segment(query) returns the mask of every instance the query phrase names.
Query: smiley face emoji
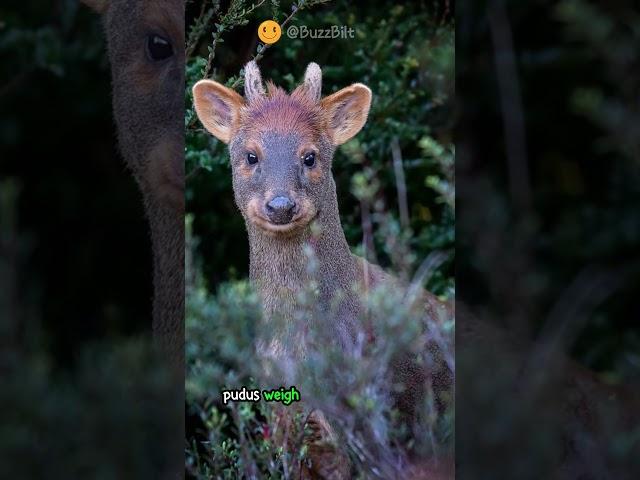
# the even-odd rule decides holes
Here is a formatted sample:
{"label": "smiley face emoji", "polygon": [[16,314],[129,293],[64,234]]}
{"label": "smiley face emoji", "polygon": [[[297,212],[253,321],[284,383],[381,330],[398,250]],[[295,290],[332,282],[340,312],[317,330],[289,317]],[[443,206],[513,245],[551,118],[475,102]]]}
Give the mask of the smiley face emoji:
{"label": "smiley face emoji", "polygon": [[258,28],[258,36],[260,40],[266,44],[271,44],[276,43],[280,39],[281,35],[281,30],[280,25],[276,22],[272,20],[267,20],[262,22]]}

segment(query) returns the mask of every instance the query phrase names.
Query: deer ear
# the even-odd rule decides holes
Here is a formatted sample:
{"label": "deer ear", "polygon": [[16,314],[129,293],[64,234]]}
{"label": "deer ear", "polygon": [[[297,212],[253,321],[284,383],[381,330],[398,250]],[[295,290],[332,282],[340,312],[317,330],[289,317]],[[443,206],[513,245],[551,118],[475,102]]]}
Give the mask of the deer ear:
{"label": "deer ear", "polygon": [[212,134],[224,143],[229,143],[238,120],[241,107],[244,105],[244,100],[237,92],[217,82],[210,80],[201,80],[195,84],[193,88],[194,106],[199,119],[206,129]]}
{"label": "deer ear", "polygon": [[320,101],[326,116],[328,129],[334,144],[339,145],[343,144],[357,134],[365,124],[371,104],[372,92],[368,87],[362,84],[357,83],[344,88]]}
{"label": "deer ear", "polygon": [[108,6],[109,6],[110,0],[81,0],[81,3],[83,3],[97,12],[102,14],[103,13],[107,10]]}

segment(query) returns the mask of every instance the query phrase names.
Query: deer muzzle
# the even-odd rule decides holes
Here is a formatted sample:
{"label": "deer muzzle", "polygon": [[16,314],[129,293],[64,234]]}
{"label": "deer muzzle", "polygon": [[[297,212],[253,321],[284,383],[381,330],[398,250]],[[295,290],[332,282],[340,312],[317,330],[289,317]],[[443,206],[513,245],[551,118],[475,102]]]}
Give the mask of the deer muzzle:
{"label": "deer muzzle", "polygon": [[296,202],[287,196],[283,195],[277,195],[265,204],[264,210],[267,217],[272,224],[282,225],[290,223],[296,212]]}

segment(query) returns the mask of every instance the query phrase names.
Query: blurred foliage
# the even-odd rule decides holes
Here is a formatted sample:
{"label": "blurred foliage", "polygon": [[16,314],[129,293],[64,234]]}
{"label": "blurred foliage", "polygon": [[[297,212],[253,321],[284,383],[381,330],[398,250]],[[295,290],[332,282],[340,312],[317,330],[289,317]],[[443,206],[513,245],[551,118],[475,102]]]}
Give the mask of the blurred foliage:
{"label": "blurred foliage", "polygon": [[[452,454],[454,436],[453,399],[450,391],[442,396],[443,407],[438,407],[431,384],[427,382],[425,395],[417,404],[415,417],[408,421],[398,411],[394,401],[395,396],[408,394],[400,378],[394,377],[397,361],[409,357],[428,370],[437,368],[438,360],[426,343],[438,343],[446,361],[453,369],[453,320],[442,317],[440,325],[426,325],[422,309],[413,310],[404,292],[386,288],[373,292],[367,303],[372,329],[380,340],[368,345],[364,330],[355,352],[345,352],[334,338],[335,332],[325,318],[332,313],[318,310],[317,293],[311,285],[299,294],[300,306],[293,324],[277,318],[264,322],[257,296],[246,281],[221,284],[214,296],[208,290],[198,269],[189,264],[192,281],[188,286],[186,318],[186,352],[187,374],[185,387],[191,427],[188,433],[187,470],[191,478],[291,478],[299,461],[305,461],[305,449],[300,447],[307,415],[314,409],[322,411],[337,432],[341,447],[349,453],[356,478],[394,478],[405,473],[412,460]],[[295,418],[287,427],[277,424],[283,406],[265,402],[220,402],[222,389],[266,389],[294,385],[301,392],[302,408],[293,405],[283,408]],[[289,347],[284,355],[272,356],[256,353],[256,345],[268,345],[274,337]],[[187,217],[187,238],[192,248],[194,240],[190,233],[193,217]],[[311,274],[318,260],[309,257]],[[304,352],[298,339],[304,330]],[[282,444],[283,436],[291,439],[292,444]]]}
{"label": "blurred foliage", "polygon": [[176,453],[175,431],[182,431],[181,396],[150,340],[151,306],[151,259],[148,232],[139,191],[117,151],[111,105],[109,68],[100,17],[76,0],[59,0],[52,2],[6,0],[0,6],[0,172],[0,478],[93,478],[100,479],[159,478],[166,473],[167,460]]}
{"label": "blurred foliage", "polygon": [[[638,412],[637,402],[626,405],[612,394],[605,401],[586,388],[584,398],[602,424],[592,427],[581,422],[576,404],[577,385],[585,371],[611,392],[620,391],[638,399],[640,331],[638,327],[640,284],[640,177],[638,119],[640,20],[635,1],[566,0],[531,2],[462,2],[457,12],[457,93],[461,117],[457,130],[457,301],[479,318],[513,333],[528,349],[516,343],[517,359],[493,345],[477,344],[457,348],[457,396],[456,420],[466,427],[457,432],[458,473],[466,478],[613,478],[638,478],[638,422],[629,420]],[[535,363],[538,380],[513,368],[539,348],[575,362],[573,370]],[[525,188],[514,188],[513,177],[526,178]],[[502,73],[512,60],[513,71],[508,76]],[[517,120],[519,110],[524,118],[520,130]],[[465,328],[459,314],[458,328]]]}
{"label": "blurred foliage", "polygon": [[570,259],[605,266],[612,274],[606,291],[610,292],[602,306],[594,312],[593,319],[577,342],[576,351],[585,362],[605,372],[604,378],[613,383],[640,382],[640,330],[636,321],[640,314],[636,301],[640,285],[640,218],[638,214],[640,207],[640,105],[638,101],[640,70],[640,15],[633,1],[613,6],[581,0],[563,0],[554,10],[555,17],[563,23],[565,37],[572,43],[572,53],[602,69],[599,75],[582,77],[569,96],[568,105],[572,112],[586,118],[598,131],[587,144],[594,160],[581,162],[576,170],[570,163],[563,177],[569,194],[574,183],[577,197],[592,196],[578,211],[565,211],[561,218],[568,222],[569,228],[556,232],[555,239]]}
{"label": "blurred foliage", "polygon": [[70,374],[58,373],[51,368],[52,358],[32,351],[9,357],[3,354],[3,387],[0,392],[0,472],[4,478],[61,478],[89,476],[93,478],[158,478],[166,472],[168,458],[176,453],[169,447],[175,444],[175,433],[182,428],[175,420],[182,420],[174,413],[178,405],[167,370],[159,368],[161,361],[152,350],[148,338],[117,342],[89,343],[82,349],[77,370]]}
{"label": "blurred foliage", "polygon": [[[420,458],[450,451],[453,440],[452,398],[446,399],[446,414],[435,415],[433,395],[427,395],[414,423],[401,423],[389,397],[397,385],[389,381],[394,359],[403,352],[412,352],[418,362],[434,362],[425,347],[424,319],[411,312],[405,300],[389,292],[372,297],[371,311],[382,340],[355,360],[333,342],[333,332],[323,332],[322,313],[314,310],[313,291],[304,291],[299,318],[318,318],[304,360],[294,357],[268,361],[256,355],[256,342],[277,331],[293,333],[299,325],[270,325],[265,333],[257,298],[247,281],[249,253],[244,222],[234,203],[227,147],[204,130],[193,112],[191,86],[205,75],[242,92],[242,65],[255,57],[264,77],[291,91],[301,80],[307,64],[313,60],[322,67],[324,96],[354,82],[363,82],[373,90],[373,104],[366,126],[355,138],[337,150],[333,165],[343,228],[354,252],[365,256],[410,281],[420,266],[437,258],[434,272],[427,276],[426,286],[435,293],[450,299],[454,298],[453,261],[455,206],[452,122],[454,71],[454,30],[447,2],[421,2],[399,5],[380,0],[356,7],[348,2],[297,2],[190,2],[187,6],[187,53],[185,102],[188,289],[186,325],[188,432],[187,470],[195,478],[234,478],[242,474],[264,478],[288,478],[304,452],[290,451],[271,436],[277,408],[267,403],[221,405],[220,389],[254,385],[264,388],[286,377],[302,392],[305,409],[318,408],[324,411],[344,441],[359,479],[376,474],[388,479],[404,471],[408,454]],[[257,26],[268,17],[311,29],[345,24],[355,29],[355,39],[289,39],[284,26],[281,41],[267,48],[257,41]],[[303,434],[304,416],[301,412],[289,433],[296,438]],[[407,189],[407,217],[403,219],[400,189]],[[451,338],[453,325],[448,323],[434,336]],[[449,344],[444,349],[449,356],[453,349]],[[345,364],[361,366],[344,369]]]}
{"label": "blurred foliage", "polygon": [[106,479],[119,478],[158,478],[166,472],[168,458],[175,454],[175,432],[181,430],[182,417],[176,414],[182,396],[162,359],[153,348],[149,336],[76,343],[72,352],[74,368],[60,368],[60,359],[55,357],[47,347],[48,333],[41,319],[41,307],[31,295],[33,279],[25,278],[24,267],[31,250],[28,236],[17,230],[18,220],[15,209],[19,193],[18,182],[13,177],[0,181],[0,283],[0,370],[2,385],[0,392],[0,477],[25,479],[83,477]]}

